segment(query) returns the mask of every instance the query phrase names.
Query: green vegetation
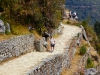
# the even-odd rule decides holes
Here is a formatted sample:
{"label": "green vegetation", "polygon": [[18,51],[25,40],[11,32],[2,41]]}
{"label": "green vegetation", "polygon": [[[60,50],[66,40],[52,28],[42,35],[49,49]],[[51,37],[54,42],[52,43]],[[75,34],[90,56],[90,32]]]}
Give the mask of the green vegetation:
{"label": "green vegetation", "polygon": [[100,55],[100,22],[96,21],[94,27],[94,31],[96,32],[97,36],[97,40],[95,41],[96,47],[95,48],[99,55]]}
{"label": "green vegetation", "polygon": [[67,21],[66,24],[71,24],[71,22],[69,21]]}
{"label": "green vegetation", "polygon": [[94,26],[94,30],[98,36],[99,38],[100,36],[100,22],[96,21]]}
{"label": "green vegetation", "polygon": [[91,58],[89,58],[88,57],[87,62],[86,68],[93,68],[94,66],[94,64]]}
{"label": "green vegetation", "polygon": [[88,17],[90,17],[91,18],[90,23],[92,25],[94,25],[95,21],[100,21],[99,17],[100,19],[100,7],[99,9],[100,5],[100,1],[98,0],[66,0],[66,7],[72,11],[73,11],[77,12],[77,14],[80,20],[83,20],[87,18]]}
{"label": "green vegetation", "polygon": [[86,52],[86,46],[81,46],[80,49],[80,55],[84,55]]}
{"label": "green vegetation", "polygon": [[89,19],[85,20],[84,19],[81,23],[80,21],[80,25],[83,25],[85,30],[86,30],[86,33],[88,37],[92,38],[90,41],[91,45],[96,49],[96,43],[98,40],[97,36],[92,26],[90,26],[88,22],[89,22]]}
{"label": "green vegetation", "polygon": [[0,8],[3,8],[4,10],[4,11],[0,17],[0,19],[2,19],[6,22],[10,22],[12,28],[12,32],[15,34],[19,34],[21,33],[17,31],[16,33],[15,30],[17,30],[17,26],[23,26],[21,27],[26,26],[26,27],[30,26],[34,27],[39,34],[41,34],[43,32],[43,28],[44,29],[48,30],[48,28],[54,28],[58,27],[60,20],[61,22],[62,14],[62,7],[61,7],[64,3],[66,1],[62,0],[60,1],[58,0],[0,0]]}
{"label": "green vegetation", "polygon": [[83,25],[85,30],[86,30],[86,33],[88,37],[92,38],[90,41],[91,44],[95,49],[100,56],[100,24],[97,20],[95,23],[94,27],[90,26],[89,25],[88,21],[89,23],[89,19],[86,20],[82,20],[84,21],[80,22],[80,25]]}
{"label": "green vegetation", "polygon": [[89,26],[88,24],[88,20],[84,20],[82,23],[82,24],[84,27],[86,31],[87,35],[87,36],[92,38],[92,40],[90,40],[91,45],[93,46],[99,55],[100,55],[100,23],[98,22],[95,23],[94,27]]}

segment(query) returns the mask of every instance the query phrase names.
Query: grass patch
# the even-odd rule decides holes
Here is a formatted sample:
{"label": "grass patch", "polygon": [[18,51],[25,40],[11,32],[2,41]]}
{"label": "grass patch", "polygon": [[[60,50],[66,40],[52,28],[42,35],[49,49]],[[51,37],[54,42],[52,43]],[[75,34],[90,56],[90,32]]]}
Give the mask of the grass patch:
{"label": "grass patch", "polygon": [[11,32],[5,31],[5,34],[0,34],[0,41],[8,39],[12,37],[20,35],[24,35],[32,33],[33,34],[38,38],[40,38],[39,34],[34,30],[30,31],[29,32],[28,26],[24,25],[23,25],[12,20],[13,21],[8,21],[10,25]]}
{"label": "grass patch", "polygon": [[71,22],[69,21],[67,21],[66,24],[71,24]]}
{"label": "grass patch", "polygon": [[16,35],[29,34],[30,33],[27,27],[20,25],[11,25],[11,33]]}
{"label": "grass patch", "polygon": [[33,35],[37,38],[35,39],[39,39],[43,36],[40,36],[36,30],[33,30],[29,31],[33,34],[35,34]]}
{"label": "grass patch", "polygon": [[93,68],[94,66],[94,64],[91,58],[89,58],[88,57],[87,62],[86,68]]}
{"label": "grass patch", "polygon": [[65,19],[67,20],[62,20],[62,23],[72,25],[80,26],[80,23],[76,20],[69,20]]}
{"label": "grass patch", "polygon": [[80,49],[80,55],[84,55],[86,52],[86,46],[81,46]]}
{"label": "grass patch", "polygon": [[10,34],[8,35],[4,34],[0,34],[0,41],[8,39],[12,37],[17,36],[15,35]]}
{"label": "grass patch", "polygon": [[60,36],[60,35],[61,34],[57,34],[52,37],[57,38]]}

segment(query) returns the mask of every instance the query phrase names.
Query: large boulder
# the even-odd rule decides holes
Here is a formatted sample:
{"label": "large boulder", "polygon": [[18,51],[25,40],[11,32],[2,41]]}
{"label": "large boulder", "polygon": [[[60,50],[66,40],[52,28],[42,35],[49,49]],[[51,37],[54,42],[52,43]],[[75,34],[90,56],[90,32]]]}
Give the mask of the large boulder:
{"label": "large boulder", "polygon": [[0,21],[0,33],[5,33],[5,28],[4,23],[1,19]]}
{"label": "large boulder", "polygon": [[4,26],[4,23],[1,19],[0,22],[0,26]]}
{"label": "large boulder", "polygon": [[6,30],[7,32],[11,32],[10,28],[10,24],[8,23],[6,23]]}

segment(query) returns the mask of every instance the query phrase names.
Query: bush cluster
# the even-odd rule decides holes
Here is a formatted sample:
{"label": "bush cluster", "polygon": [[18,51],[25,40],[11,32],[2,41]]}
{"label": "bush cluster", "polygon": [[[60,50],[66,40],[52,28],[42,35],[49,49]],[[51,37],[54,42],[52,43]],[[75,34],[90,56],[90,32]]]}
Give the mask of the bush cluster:
{"label": "bush cluster", "polygon": [[81,46],[80,49],[80,55],[84,55],[86,52],[86,46]]}
{"label": "bush cluster", "polygon": [[[1,8],[6,10],[4,10],[5,12],[0,16],[0,20],[2,16],[4,18],[2,19],[6,21],[8,20],[12,20],[16,22],[15,24],[16,25],[17,25],[16,23],[18,23],[22,25],[24,25],[31,26],[35,28],[40,35],[42,33],[42,29],[45,28],[48,30],[47,27],[50,28],[55,28],[59,26],[59,22],[61,21],[62,17],[63,5],[65,2],[65,0],[59,0],[61,1],[57,0],[0,0],[0,7],[3,7]],[[21,32],[17,32],[18,35]],[[12,23],[13,22],[9,23],[12,24]]]}
{"label": "bush cluster", "polygon": [[94,64],[91,58],[89,58],[88,57],[87,62],[86,68],[93,68],[94,66]]}

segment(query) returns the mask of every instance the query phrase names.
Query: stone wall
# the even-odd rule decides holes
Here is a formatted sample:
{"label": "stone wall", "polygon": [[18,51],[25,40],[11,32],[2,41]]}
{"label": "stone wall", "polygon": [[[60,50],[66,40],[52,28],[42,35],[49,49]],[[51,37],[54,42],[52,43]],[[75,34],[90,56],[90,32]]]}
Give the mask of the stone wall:
{"label": "stone wall", "polygon": [[76,43],[77,37],[74,38],[68,42],[67,46],[64,51],[63,53],[52,55],[54,56],[49,56],[48,58],[44,60],[39,64],[34,67],[28,72],[27,71],[26,75],[60,75],[63,69],[68,68],[69,68],[71,63],[70,63],[74,55],[76,50],[75,50],[77,45],[77,41]]}
{"label": "stone wall", "polygon": [[96,69],[99,73],[100,71],[100,65],[99,63],[96,67]]}
{"label": "stone wall", "polygon": [[85,67],[87,63],[87,59],[90,58],[91,58],[90,49],[89,47],[86,52],[82,58],[80,60],[78,66],[78,68],[74,74],[77,75],[81,74],[79,73],[85,70]]}
{"label": "stone wall", "polygon": [[[43,36],[41,39],[38,39],[34,41],[35,49],[40,52],[43,52],[48,50],[44,47],[45,39]],[[49,32],[50,35],[57,36],[55,35],[60,34],[61,36],[63,29],[62,23],[60,23],[59,27],[55,29],[52,33]]]}
{"label": "stone wall", "polygon": [[57,34],[61,34],[60,35],[64,33],[62,33],[64,26],[63,28],[62,23],[61,21],[59,27],[55,29],[52,33],[53,36],[56,36]]}
{"label": "stone wall", "polygon": [[87,37],[86,32],[83,26],[81,24],[82,32],[82,33],[80,37],[83,36],[81,37],[85,37],[83,39],[87,41],[87,45],[88,43],[90,47],[89,46],[86,52],[82,58],[80,60],[78,66],[78,68],[74,74],[77,75],[81,74],[79,73],[83,71],[84,71],[85,67],[87,63],[87,59],[90,58],[91,58],[91,52],[90,54],[91,46],[91,45]]}
{"label": "stone wall", "polygon": [[84,37],[84,38],[90,46],[90,43],[86,34],[86,32],[83,26],[82,25],[80,26],[82,29],[82,33]]}
{"label": "stone wall", "polygon": [[10,40],[5,40],[0,42],[0,61],[2,61],[12,57],[16,57],[21,55],[22,54],[26,53],[27,52],[33,51],[34,49],[34,35],[30,34],[28,35],[19,36],[9,39]]}
{"label": "stone wall", "polygon": [[46,48],[44,46],[45,38],[43,37],[40,39],[38,39],[34,41],[34,45],[36,50],[40,52],[42,52],[46,51]]}
{"label": "stone wall", "polygon": [[[50,56],[46,59],[42,61],[41,62],[41,63],[32,68],[30,68],[32,69],[24,74],[28,75],[60,75],[63,69],[68,68],[69,68],[71,64],[71,60],[72,60],[75,53],[76,52],[77,40],[78,40],[82,41],[80,40],[82,37],[82,33],[79,33],[79,35],[68,41],[67,45],[63,53],[61,53]],[[11,38],[11,39],[0,42],[0,61],[6,60],[7,59],[13,57],[19,56],[24,53],[29,52],[34,50],[34,37],[31,33],[30,35],[19,36],[14,38]],[[42,41],[40,40],[38,40],[37,45],[39,45],[40,49],[41,52],[41,45],[42,47],[41,43],[45,40],[42,39]],[[36,46],[36,43],[35,44]]]}
{"label": "stone wall", "polygon": [[48,57],[48,59],[43,60],[40,64],[35,67],[25,74],[28,75],[60,75],[62,66],[62,55],[58,54],[50,57]]}

